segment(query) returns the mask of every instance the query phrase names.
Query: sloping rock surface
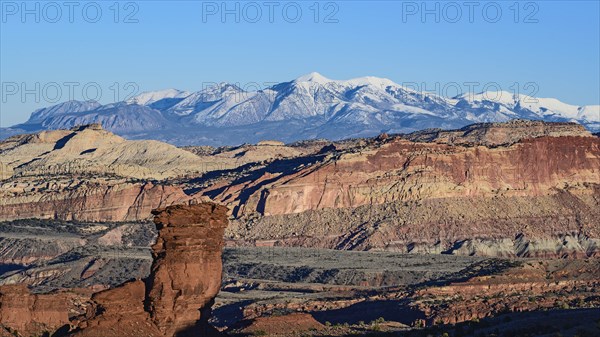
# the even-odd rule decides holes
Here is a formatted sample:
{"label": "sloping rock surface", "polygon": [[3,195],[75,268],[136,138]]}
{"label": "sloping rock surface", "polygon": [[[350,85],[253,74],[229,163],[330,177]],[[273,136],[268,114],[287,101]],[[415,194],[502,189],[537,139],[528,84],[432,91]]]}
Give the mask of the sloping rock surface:
{"label": "sloping rock surface", "polygon": [[381,137],[343,150],[331,149],[321,155],[278,161],[240,177],[216,183],[204,189],[200,193],[229,206],[235,219],[227,231],[227,237],[235,244],[299,246],[344,249],[379,249],[411,252],[503,256],[592,256],[598,254],[600,234],[600,140],[575,125],[550,125],[533,123],[531,130],[515,122],[510,125],[482,125],[458,132],[459,136],[436,138],[427,142],[413,142],[401,137]]}

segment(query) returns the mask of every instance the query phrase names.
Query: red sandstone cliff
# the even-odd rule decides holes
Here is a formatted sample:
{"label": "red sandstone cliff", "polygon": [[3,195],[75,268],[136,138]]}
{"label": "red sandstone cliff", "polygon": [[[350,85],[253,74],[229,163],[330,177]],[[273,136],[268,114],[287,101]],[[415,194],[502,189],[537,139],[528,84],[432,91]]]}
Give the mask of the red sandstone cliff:
{"label": "red sandstone cliff", "polygon": [[[239,208],[237,216],[257,212],[263,215],[287,214],[329,208],[342,208],[381,204],[389,202],[445,198],[452,198],[508,196],[535,196],[555,194],[557,189],[567,186],[582,186],[587,183],[600,183],[600,139],[592,137],[542,137],[500,148],[451,146],[444,144],[416,143],[399,139],[362,152],[343,154],[339,157],[289,174],[280,172],[266,173],[257,180],[242,180],[224,189],[214,198]],[[209,188],[205,193],[210,194]]]}
{"label": "red sandstone cliff", "polygon": [[511,145],[494,147],[478,146],[458,146],[434,143],[417,143],[398,138],[376,141],[371,145],[349,151],[334,152],[311,165],[300,164],[287,171],[283,165],[269,167],[233,181],[222,182],[205,189],[202,193],[230,206],[236,219],[226,233],[234,244],[289,245],[346,249],[379,249],[416,252],[471,254],[501,256],[592,256],[597,254],[600,235],[600,139],[587,135],[524,139]]}
{"label": "red sandstone cliff", "polygon": [[200,156],[168,144],[155,141],[129,141],[102,129],[100,125],[86,125],[67,130],[44,131],[29,135],[18,135],[0,142],[0,221],[31,218],[44,218],[85,221],[118,221],[145,220],[150,218],[152,209],[186,202],[189,198],[180,186],[166,185],[165,180],[186,177],[196,177],[206,171],[236,166],[235,160],[226,157]]}
{"label": "red sandstone cliff", "polygon": [[[0,220],[8,220],[34,218],[85,221],[125,221],[146,220],[151,218],[151,210],[157,208],[186,202],[190,200],[180,187],[173,186],[155,185],[151,182],[143,183],[134,183],[121,180],[98,181],[90,180],[75,183],[71,182],[66,186],[55,186],[47,187],[42,183],[37,186],[31,186],[29,191],[16,191],[11,195],[7,195],[0,203]],[[12,192],[8,189],[2,192],[6,194]]]}
{"label": "red sandstone cliff", "polygon": [[0,325],[13,331],[18,331],[21,335],[30,336],[41,336],[44,331],[54,331],[68,323],[67,298],[63,294],[47,295],[37,295],[31,294],[25,285],[0,286]]}

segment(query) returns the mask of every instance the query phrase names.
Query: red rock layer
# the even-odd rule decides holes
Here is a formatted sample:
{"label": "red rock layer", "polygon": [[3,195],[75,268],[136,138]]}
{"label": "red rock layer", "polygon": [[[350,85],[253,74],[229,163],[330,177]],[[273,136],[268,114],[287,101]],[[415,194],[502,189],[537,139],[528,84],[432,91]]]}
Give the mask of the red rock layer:
{"label": "red rock layer", "polygon": [[94,294],[92,298],[94,305],[89,311],[86,316],[81,318],[74,322],[77,326],[77,330],[71,335],[75,337],[120,337],[131,336],[162,337],[163,335],[152,322],[150,318],[149,313],[144,310],[145,290],[144,282],[139,280],[127,283],[119,287]]}
{"label": "red rock layer", "polygon": [[63,294],[49,295],[37,295],[31,294],[26,285],[9,285],[0,287],[0,325],[13,331],[18,331],[21,335],[30,336],[40,336],[46,331],[54,331],[68,323],[67,299]]}
{"label": "red rock layer", "polygon": [[475,277],[465,282],[436,287],[426,288],[417,291],[411,297],[411,305],[425,314],[427,324],[452,324],[494,316],[500,313],[509,312],[517,312],[576,307],[596,307],[600,304],[600,300],[596,295],[600,284],[598,259],[577,261],[539,261],[529,260],[529,262],[496,275]]}
{"label": "red rock layer", "polygon": [[221,252],[224,244],[224,231],[227,226],[227,207],[206,203],[192,206],[175,206],[155,211],[155,221],[159,234],[156,244],[152,247],[154,260],[147,284],[147,305],[153,321],[166,336],[195,336],[205,331],[212,301],[220,289],[222,270]]}
{"label": "red rock layer", "polygon": [[348,249],[380,249],[411,252],[469,254],[499,256],[572,256],[572,257],[597,255],[600,232],[600,138],[587,136],[562,136],[527,139],[508,146],[457,146],[433,143],[417,143],[398,138],[386,140],[341,154],[333,153],[319,163],[287,169],[282,165],[240,178],[233,183],[222,183],[206,189],[202,193],[230,206],[236,219],[226,232],[233,244],[279,245]]}
{"label": "red rock layer", "polygon": [[[219,333],[208,325],[211,306],[220,288],[222,271],[221,254],[224,243],[224,231],[228,223],[226,207],[210,203],[174,206],[153,211],[158,232],[158,239],[153,248],[153,262],[151,275],[144,282],[139,280],[129,282],[119,287],[94,294],[86,314],[71,321],[75,328],[69,336],[86,337],[156,337],[215,336]],[[65,294],[31,295],[26,286],[0,286],[0,326],[28,335],[40,335],[45,331],[55,331],[69,322],[67,314],[68,310]]]}
{"label": "red rock layer", "polygon": [[[293,173],[268,173],[258,179],[243,180],[222,190],[214,199],[237,207],[236,216],[257,212],[263,215],[287,214],[329,208],[343,208],[381,204],[390,202],[445,198],[509,196],[536,196],[554,194],[557,188],[588,183],[600,183],[600,139],[593,137],[542,137],[523,141],[512,146],[495,148],[454,146],[443,144],[418,143],[397,139],[378,148],[360,153],[343,154],[339,159],[327,161],[316,167],[308,167]],[[212,194],[210,189],[204,193]]]}
{"label": "red rock layer", "polygon": [[220,288],[222,268],[221,263],[221,253],[223,245],[223,234],[228,222],[226,208],[212,203],[204,203],[195,205],[173,206],[154,211],[156,215],[155,222],[159,231],[157,242],[153,247],[154,260],[151,274],[146,280],[145,284],[141,281],[134,281],[117,288],[95,294],[92,299],[95,304],[92,311],[78,321],[78,330],[72,334],[78,337],[162,337],[209,336],[218,334],[207,322],[211,306]]}
{"label": "red rock layer", "polygon": [[36,218],[85,221],[128,221],[145,220],[151,218],[151,210],[160,207],[164,207],[174,204],[186,202],[190,199],[181,188],[172,186],[154,185],[150,183],[139,184],[135,183],[129,183],[102,185],[96,185],[83,183],[78,187],[50,193],[39,192],[43,194],[29,200],[25,197],[19,197],[24,201],[6,199],[4,203],[0,203],[0,219],[5,220]]}

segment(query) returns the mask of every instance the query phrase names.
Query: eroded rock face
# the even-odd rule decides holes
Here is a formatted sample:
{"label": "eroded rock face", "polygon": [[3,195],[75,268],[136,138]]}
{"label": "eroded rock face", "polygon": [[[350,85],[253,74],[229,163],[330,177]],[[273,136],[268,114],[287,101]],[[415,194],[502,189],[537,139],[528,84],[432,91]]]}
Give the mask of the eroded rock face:
{"label": "eroded rock face", "polygon": [[50,331],[54,331],[69,323],[67,308],[67,299],[63,294],[47,295],[39,295],[31,294],[26,285],[9,285],[0,287],[0,326],[16,331],[25,336],[40,336],[45,332]]}
{"label": "eroded rock face", "polygon": [[93,312],[78,320],[78,328],[72,335],[79,337],[130,337],[149,336],[165,337],[204,336],[217,335],[216,331],[208,325],[211,305],[220,288],[222,271],[221,258],[224,231],[228,223],[226,207],[210,203],[174,206],[154,211],[157,228],[159,232],[157,241],[153,248],[153,262],[151,274],[145,281],[132,281],[120,287],[95,294],[92,299],[95,304]]}
{"label": "eroded rock face", "polygon": [[600,301],[595,295],[600,284],[598,259],[572,261],[558,260],[547,261],[539,260],[530,260],[498,274],[474,277],[464,282],[451,283],[447,285],[427,287],[416,291],[411,296],[411,306],[425,314],[427,325],[440,323],[451,324],[494,316],[503,312],[520,312],[584,306],[595,308]]}
{"label": "eroded rock face", "polygon": [[429,144],[398,140],[369,151],[345,154],[338,158],[291,174],[279,173],[267,173],[255,180],[242,180],[226,189],[215,197],[238,207],[237,216],[257,212],[266,215],[287,214],[329,208],[343,208],[427,199],[489,197],[496,195],[513,196],[536,196],[553,194],[556,188],[582,185],[586,183],[600,183],[600,141],[593,137],[544,137],[524,141],[509,147],[498,148],[449,146],[444,144]]}
{"label": "eroded rock face", "polygon": [[92,300],[94,304],[90,309],[86,316],[81,318],[76,322],[77,330],[69,336],[75,337],[121,337],[134,336],[163,337],[164,335],[159,331],[150,318],[149,313],[144,310],[145,290],[145,285],[143,281],[137,280],[125,284],[116,288],[98,293],[93,295]]}
{"label": "eroded rock face", "polygon": [[460,146],[441,143],[417,143],[397,138],[357,150],[333,154],[313,164],[288,170],[270,167],[226,184],[217,184],[201,192],[230,206],[236,219],[226,234],[234,243],[315,247],[343,249],[382,249],[409,252],[471,254],[493,256],[572,256],[593,256],[597,254],[600,235],[600,140],[587,134],[576,136],[563,135],[556,129],[557,135],[524,139],[507,146]]}
{"label": "eroded rock face", "polygon": [[15,136],[0,142],[0,161],[13,170],[2,169],[3,177],[8,177],[7,171],[14,177],[23,177],[40,175],[59,174],[75,175],[80,174],[93,174],[98,175],[107,174],[140,179],[162,179],[189,174],[196,174],[207,170],[207,166],[202,158],[191,153],[168,144],[156,141],[130,141],[104,130],[98,124],[76,127],[70,130],[43,131],[36,134]]}
{"label": "eroded rock face", "polygon": [[147,281],[147,309],[150,313],[155,324],[167,336],[196,336],[207,329],[207,321],[213,299],[220,289],[222,269],[221,253],[224,242],[223,236],[227,223],[227,207],[209,203],[189,206],[176,206],[154,211],[157,228],[159,232],[156,244],[152,247],[154,259],[150,276]]}
{"label": "eroded rock face", "polygon": [[63,182],[55,181],[53,183],[29,181],[21,183],[5,183],[2,187],[0,206],[0,220],[9,220],[36,218],[72,221],[127,221],[146,220],[150,218],[152,209],[186,202],[190,199],[179,186],[156,185],[150,182],[145,183],[131,182],[119,179],[90,179],[75,181],[68,179]]}
{"label": "eroded rock face", "polygon": [[155,141],[130,141],[104,130],[97,123],[66,130],[43,131],[35,134],[18,135],[0,142],[0,221],[33,218],[106,222],[150,219],[150,210],[188,202],[189,198],[181,181],[197,177],[208,171],[232,169],[247,164],[285,157],[300,156],[303,152],[293,148],[267,142],[267,145],[250,145],[216,151],[205,151],[199,148],[180,149],[168,144]]}
{"label": "eroded rock face", "polygon": [[469,125],[457,130],[450,130],[432,129],[414,132],[406,136],[407,139],[419,142],[428,142],[441,143],[453,145],[467,145],[471,146],[476,145],[493,146],[510,145],[525,139],[543,137],[562,137],[566,136],[583,137],[588,137],[593,136],[582,125],[574,123],[550,123],[542,121],[522,120],[515,120],[504,123],[482,123]]}

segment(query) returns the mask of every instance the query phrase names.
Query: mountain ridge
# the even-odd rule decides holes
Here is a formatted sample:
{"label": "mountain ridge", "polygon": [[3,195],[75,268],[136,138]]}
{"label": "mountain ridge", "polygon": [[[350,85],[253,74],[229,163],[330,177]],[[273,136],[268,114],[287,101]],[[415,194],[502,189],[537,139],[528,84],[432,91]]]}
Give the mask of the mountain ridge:
{"label": "mountain ridge", "polygon": [[388,79],[367,76],[348,80],[331,80],[318,73],[311,73],[287,82],[282,82],[261,90],[247,91],[234,84],[222,82],[194,92],[169,89],[142,93],[125,101],[102,105],[94,101],[83,102],[71,101],[36,110],[27,122],[2,131],[2,137],[7,137],[20,130],[35,131],[53,129],[70,128],[80,124],[100,123],[107,129],[127,138],[136,139],[149,138],[168,142],[178,145],[235,145],[273,139],[286,142],[315,138],[341,139],[376,135],[382,132],[395,133],[406,133],[428,128],[459,128],[473,123],[488,122],[503,122],[514,119],[527,119],[562,122],[577,122],[592,131],[600,131],[600,105],[579,106],[567,104],[553,98],[533,98],[526,95],[514,95],[505,91],[464,94],[450,98],[427,92],[420,92],[395,83]]}

